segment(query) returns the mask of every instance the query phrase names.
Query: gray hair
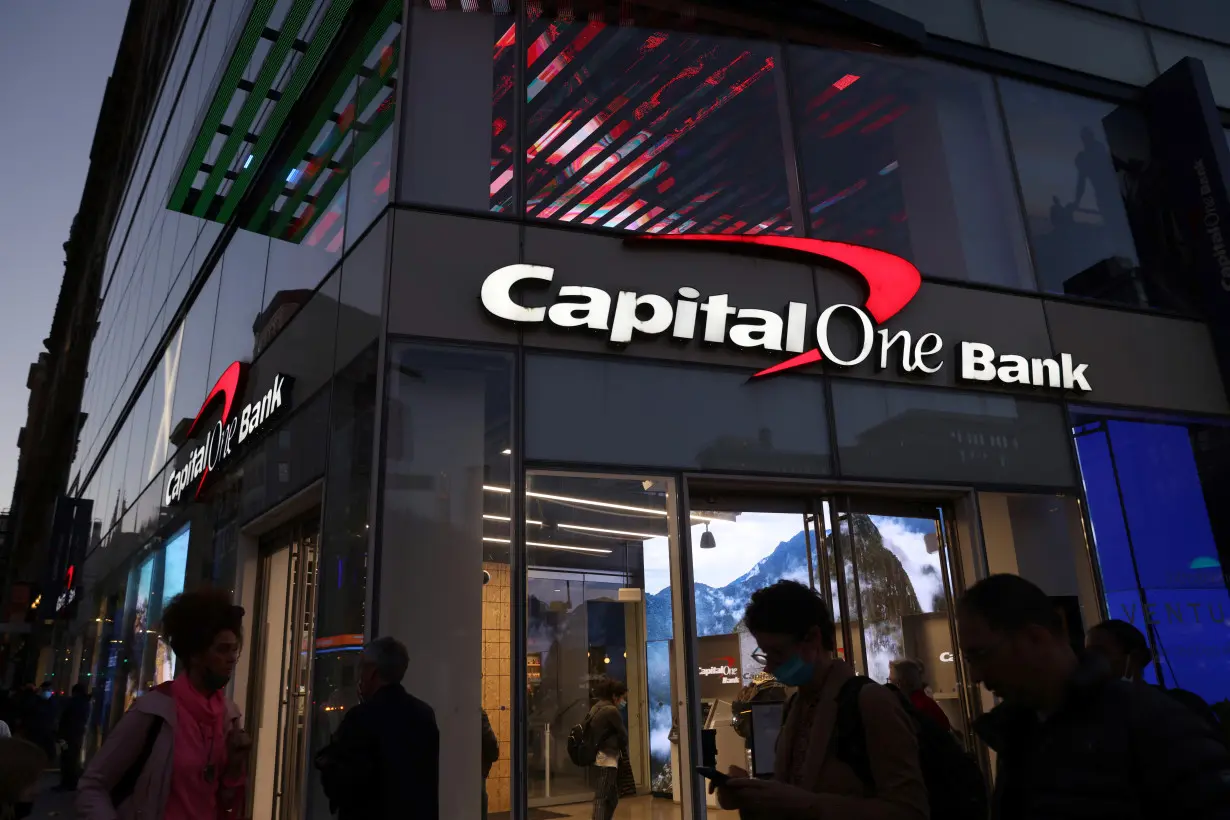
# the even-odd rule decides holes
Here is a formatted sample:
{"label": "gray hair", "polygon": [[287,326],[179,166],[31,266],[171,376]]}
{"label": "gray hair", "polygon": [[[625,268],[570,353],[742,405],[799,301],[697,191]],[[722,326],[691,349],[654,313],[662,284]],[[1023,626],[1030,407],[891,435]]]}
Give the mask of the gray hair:
{"label": "gray hair", "polygon": [[896,672],[901,688],[908,693],[924,687],[925,668],[920,661],[914,659],[900,658],[891,662],[890,667]]}
{"label": "gray hair", "polygon": [[382,680],[390,684],[396,684],[401,682],[409,666],[409,656],[408,651],[404,644],[390,636],[385,636],[374,640],[364,646],[362,653],[362,661],[375,667],[377,673]]}

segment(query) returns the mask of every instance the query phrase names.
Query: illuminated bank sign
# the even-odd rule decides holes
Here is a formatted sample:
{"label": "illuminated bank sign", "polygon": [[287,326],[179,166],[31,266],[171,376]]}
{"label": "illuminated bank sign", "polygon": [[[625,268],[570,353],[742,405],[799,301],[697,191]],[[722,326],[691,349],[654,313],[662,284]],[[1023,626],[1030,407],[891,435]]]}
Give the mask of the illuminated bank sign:
{"label": "illuminated bank sign", "polygon": [[[228,367],[208,394],[187,432],[187,439],[192,440],[204,432],[204,440],[191,450],[184,464],[168,477],[164,492],[164,504],[169,507],[180,501],[189,485],[196,481],[195,497],[199,498],[209,477],[231,460],[242,447],[268,428],[273,420],[289,407],[292,378],[277,373],[264,392],[249,404],[237,409],[236,400],[241,394],[246,381],[248,365],[237,361]],[[221,411],[215,420],[213,412],[220,404]]]}
{"label": "illuminated bank sign", "polygon": [[717,659],[709,665],[698,667],[698,675],[703,678],[718,677],[722,684],[740,684],[739,670],[734,659],[730,657]]}
{"label": "illuminated bank sign", "polygon": [[[488,274],[480,293],[484,309],[495,318],[518,324],[544,324],[561,329],[604,334],[612,345],[624,347],[639,337],[667,336],[682,343],[691,341],[793,355],[753,375],[758,378],[822,361],[849,368],[871,361],[881,370],[896,361],[905,373],[931,375],[944,367],[944,339],[932,331],[915,338],[908,332],[876,329],[904,309],[921,287],[921,274],[910,262],[885,252],[837,242],[783,237],[674,235],[648,238],[659,240],[692,240],[785,250],[840,264],[862,276],[869,290],[864,305],[836,304],[826,307],[813,321],[808,304],[790,301],[784,312],[732,304],[729,294],[703,294],[695,287],[683,286],[670,296],[623,291],[613,294],[601,288],[581,285],[560,286],[555,302],[547,306],[525,306],[513,293],[524,283],[552,284],[555,269],[531,264],[511,264]],[[982,342],[964,341],[959,344],[959,378],[972,382],[993,382],[1090,392],[1085,366],[1068,354],[1042,359],[1001,352]],[[852,320],[859,329],[857,351],[841,355],[833,349],[831,327],[837,316]]]}

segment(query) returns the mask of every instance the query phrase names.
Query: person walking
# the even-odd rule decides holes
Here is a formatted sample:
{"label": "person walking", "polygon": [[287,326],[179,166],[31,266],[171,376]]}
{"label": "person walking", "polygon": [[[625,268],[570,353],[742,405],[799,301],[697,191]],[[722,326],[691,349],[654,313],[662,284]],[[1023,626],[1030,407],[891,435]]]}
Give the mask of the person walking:
{"label": "person walking", "polygon": [[604,676],[596,682],[593,689],[597,701],[590,709],[588,717],[589,729],[596,754],[593,768],[594,794],[592,820],[612,820],[620,799],[619,778],[619,762],[628,746],[629,736],[619,707],[626,699],[628,689],[624,683]]}
{"label": "person walking", "polygon": [[489,796],[487,790],[487,781],[494,764],[498,761],[500,753],[499,740],[491,725],[489,717],[485,710],[481,710],[482,722],[481,726],[482,772],[481,814],[482,820],[487,820],[489,801]]}
{"label": "person walking", "polygon": [[1230,817],[1230,754],[1210,726],[1160,691],[1107,676],[1102,660],[1088,653],[1078,658],[1055,605],[1039,587],[1015,575],[993,575],[971,587],[957,604],[959,641],[973,681],[982,684],[1004,702],[975,721],[974,730],[996,753],[997,774],[992,797],[991,820],[1150,820],[1173,817],[1188,820],[1225,820]]}
{"label": "person walking", "polygon": [[242,816],[246,808],[247,765],[252,741],[242,729],[240,709],[222,692],[232,677],[241,648],[243,608],[233,604],[227,591],[203,589],[178,595],[166,606],[161,631],[177,658],[176,677],[139,697],[111,732],[79,780],[76,804],[79,820],[116,820],[120,818],[144,818],[148,820],[212,820]]}
{"label": "person walking", "polygon": [[433,708],[406,691],[401,683],[409,666],[409,653],[403,644],[387,635],[364,646],[359,663],[359,697],[362,702],[348,711],[328,745],[320,751],[315,761],[330,808],[342,820],[439,820],[439,733]]}
{"label": "person walking", "polygon": [[[1088,630],[1086,638],[1086,651],[1105,659],[1108,674],[1132,683],[1148,685],[1144,678],[1144,671],[1154,658],[1143,633],[1128,621],[1112,619],[1100,623]],[[1196,693],[1176,687],[1157,687],[1163,692],[1192,711],[1224,737],[1224,729],[1217,715],[1207,702]]]}
{"label": "person walking", "polygon": [[921,662],[910,659],[898,659],[890,664],[889,682],[899,690],[919,713],[934,722],[946,731],[951,731],[951,724],[946,714],[936,700],[927,693],[924,678],[925,671]]}
{"label": "person walking", "polygon": [[81,757],[85,734],[90,715],[91,701],[85,684],[79,683],[73,686],[69,700],[60,717],[59,728],[59,738],[63,745],[60,756],[61,781],[58,788],[62,791],[75,791],[81,772]]}
{"label": "person walking", "polygon": [[[730,767],[730,780],[716,790],[721,808],[739,810],[743,818],[806,820],[832,818],[848,820],[928,820],[929,798],[919,759],[919,740],[898,694],[866,679],[857,679],[850,665],[836,657],[835,627],[827,604],[817,592],[797,582],[783,581],[754,592],[743,619],[760,646],[755,658],[783,685],[798,689],[788,704],[771,779],[755,779],[739,767]],[[838,730],[842,702],[855,706],[863,728],[859,737],[844,737]],[[848,683],[860,682],[853,702],[841,698]],[[866,762],[870,777],[864,777],[855,766]],[[861,751],[857,762],[850,746],[855,742]]]}

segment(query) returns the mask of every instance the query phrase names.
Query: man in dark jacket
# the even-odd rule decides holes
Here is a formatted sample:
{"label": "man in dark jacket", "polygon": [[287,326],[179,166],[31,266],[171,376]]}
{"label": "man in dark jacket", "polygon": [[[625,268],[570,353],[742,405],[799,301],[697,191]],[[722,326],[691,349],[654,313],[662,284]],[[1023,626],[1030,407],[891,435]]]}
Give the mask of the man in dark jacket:
{"label": "man in dark jacket", "polygon": [[65,743],[60,755],[61,781],[59,788],[64,791],[75,791],[81,771],[81,757],[85,734],[90,715],[91,701],[86,688],[82,683],[73,685],[71,696],[60,717],[59,726],[59,739]]}
{"label": "man in dark jacket", "polygon": [[401,684],[410,661],[406,647],[391,637],[383,637],[365,646],[361,655],[358,686],[361,703],[348,712],[330,742],[315,759],[331,809],[343,820],[439,820],[439,732],[432,707],[407,693]]}
{"label": "man in dark jacket", "polygon": [[500,752],[499,740],[491,725],[488,714],[485,710],[481,710],[482,720],[482,759],[483,777],[481,799],[481,814],[482,820],[487,820],[489,800],[487,789],[487,780],[494,765],[498,760]]}
{"label": "man in dark jacket", "polygon": [[1152,820],[1173,817],[1188,820],[1230,820],[1230,754],[1208,725],[1178,703],[1154,689],[1108,678],[1098,658],[1079,659],[1062,627],[1060,615],[1042,589],[1016,576],[996,574],[973,586],[957,605],[960,645],[974,681],[982,683],[1005,702],[975,722],[975,730],[997,754],[997,773],[992,809],[992,820]]}

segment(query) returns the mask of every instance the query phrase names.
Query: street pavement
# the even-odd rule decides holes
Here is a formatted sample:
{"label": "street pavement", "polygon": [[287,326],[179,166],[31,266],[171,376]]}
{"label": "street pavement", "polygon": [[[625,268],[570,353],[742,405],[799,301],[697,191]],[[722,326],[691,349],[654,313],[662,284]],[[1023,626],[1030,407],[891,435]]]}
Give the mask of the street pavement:
{"label": "street pavement", "polygon": [[35,799],[33,811],[29,820],[75,820],[76,814],[73,805],[74,793],[54,791],[54,787],[59,783],[59,770],[50,770],[41,777],[39,792]]}

